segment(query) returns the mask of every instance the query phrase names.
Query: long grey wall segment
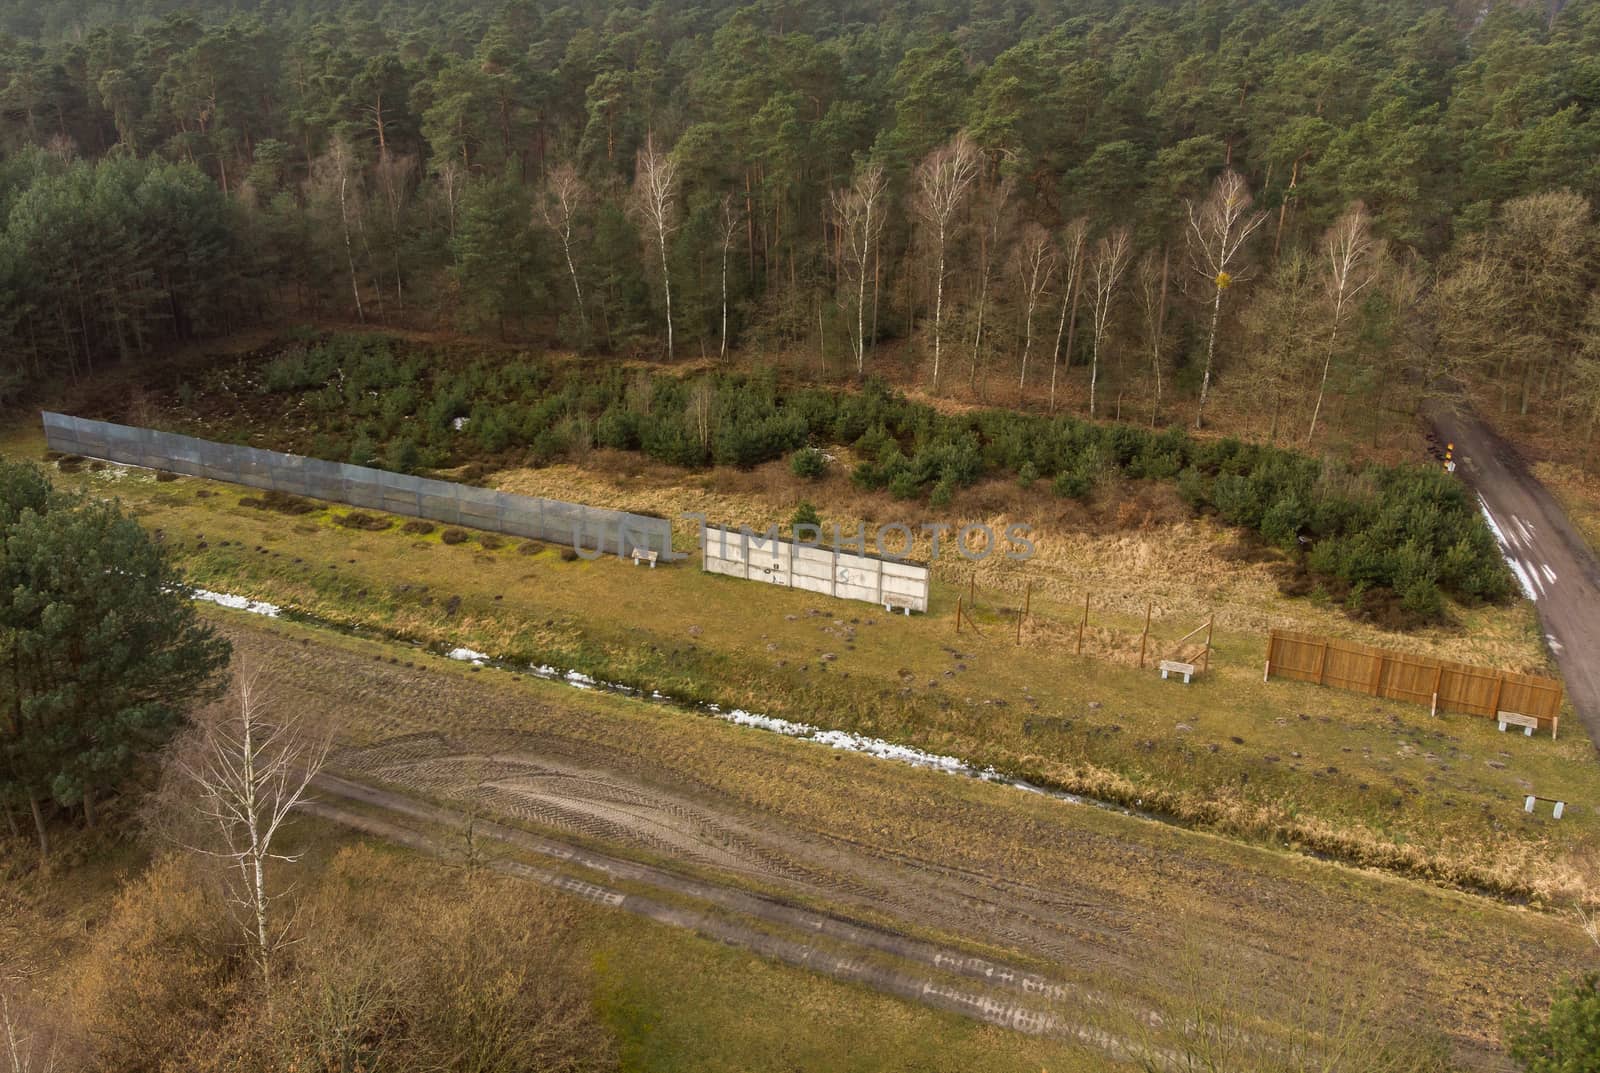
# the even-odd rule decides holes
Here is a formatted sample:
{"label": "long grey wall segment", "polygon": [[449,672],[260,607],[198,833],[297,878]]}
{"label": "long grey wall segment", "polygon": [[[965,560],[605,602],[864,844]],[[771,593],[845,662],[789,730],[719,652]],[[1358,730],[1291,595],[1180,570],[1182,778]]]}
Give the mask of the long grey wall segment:
{"label": "long grey wall segment", "polygon": [[671,553],[671,523],[665,519],[514,494],[357,466],[45,412],[42,416],[48,446],[52,451],[208,478],[437,521],[627,556],[636,548],[655,551],[665,560]]}
{"label": "long grey wall segment", "polygon": [[852,553],[835,548],[812,546],[781,538],[767,539],[745,532],[708,526],[704,532],[703,567],[704,571],[837,597],[883,604],[887,596],[909,603],[912,611],[927,612],[929,597],[929,568],[923,564]]}

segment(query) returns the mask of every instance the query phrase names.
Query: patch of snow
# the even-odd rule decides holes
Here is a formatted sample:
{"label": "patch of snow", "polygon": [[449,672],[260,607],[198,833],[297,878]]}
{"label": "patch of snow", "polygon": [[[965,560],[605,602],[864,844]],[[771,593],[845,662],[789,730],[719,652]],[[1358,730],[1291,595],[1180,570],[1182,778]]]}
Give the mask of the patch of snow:
{"label": "patch of snow", "polygon": [[191,598],[197,601],[208,602],[230,609],[276,618],[281,614],[281,607],[262,601],[254,601],[242,596],[195,589],[191,594]]}
{"label": "patch of snow", "polygon": [[1482,494],[1478,496],[1481,511],[1498,544],[1503,548],[1507,546],[1507,539]]}
{"label": "patch of snow", "polygon": [[1538,598],[1535,588],[1535,578],[1529,575],[1522,563],[1510,554],[1513,544],[1521,541],[1509,540],[1481,494],[1478,497],[1481,511],[1502,552],[1504,558],[1517,580],[1521,589],[1528,599],[1536,602]]}
{"label": "patch of snow", "polygon": [[457,647],[447,653],[447,657],[453,660],[469,662],[481,667],[490,657],[486,654],[464,647]]}
{"label": "patch of snow", "polygon": [[1527,598],[1536,602],[1538,597],[1534,587],[1536,581],[1526,570],[1520,560],[1512,559],[1508,557],[1507,561],[1518,581],[1520,586]]}
{"label": "patch of snow", "polygon": [[470,419],[467,417],[455,417],[452,421],[452,428],[456,431],[460,431],[468,424]]}

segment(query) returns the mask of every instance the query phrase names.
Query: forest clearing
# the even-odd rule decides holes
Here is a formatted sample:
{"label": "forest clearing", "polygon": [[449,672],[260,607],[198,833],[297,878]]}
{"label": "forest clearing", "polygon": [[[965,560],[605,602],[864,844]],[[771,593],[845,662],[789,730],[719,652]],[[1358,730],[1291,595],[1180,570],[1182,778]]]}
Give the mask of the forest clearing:
{"label": "forest clearing", "polygon": [[[749,595],[740,584],[701,575],[696,560],[645,575],[611,558],[591,563],[548,547],[289,498],[276,504],[252,490],[92,463],[62,477],[123,500],[203,588],[247,596],[323,621],[534,666],[548,665],[678,698],[878,737],[1223,832],[1517,897],[1570,898],[1584,891],[1586,862],[1600,836],[1600,777],[1580,736],[1508,744],[1490,722],[1260,678],[1268,629],[1304,629],[1507,670],[1548,673],[1551,666],[1530,604],[1452,603],[1438,621],[1397,634],[1372,620],[1359,596],[1337,602],[1295,578],[1291,555],[1193,508],[1160,481],[1101,473],[1082,496],[982,473],[933,512],[953,524],[1027,522],[1038,530],[1033,559],[938,557],[932,613],[906,620],[789,591]],[[621,449],[569,446],[574,460],[500,469],[479,438],[495,413],[478,405],[458,427],[452,411],[434,408],[458,467],[500,489],[676,518],[678,550],[696,545],[689,511],[759,529],[789,523],[799,498],[846,531],[900,517],[919,523],[932,504],[909,504],[852,476],[853,446],[831,446],[821,476],[798,476],[790,459],[696,471]],[[269,350],[221,373],[235,387],[204,392],[205,410],[190,412],[182,386],[118,405],[159,424],[287,446],[344,435],[384,398],[352,381],[336,410],[293,387],[296,364],[318,360],[311,349]],[[1209,679],[1177,694],[1152,671],[1164,648],[1214,615],[1216,623]],[[1527,792],[1574,802],[1560,824],[1526,816],[1518,810]],[[360,377],[360,353],[389,353],[382,336],[346,341],[345,377]],[[953,603],[964,595],[978,627],[957,636]],[[425,409],[455,389],[423,386],[412,404]],[[39,454],[37,433],[18,430],[10,448]],[[356,448],[386,458],[399,438]],[[244,387],[263,378],[288,378],[286,388]],[[518,362],[523,375],[561,376]],[[1030,615],[1014,628],[1026,589]]]}
{"label": "forest clearing", "polygon": [[1557,0],[1003,0],[544,4],[525,0],[0,0],[0,1073],[699,1073],[703,1070],[1258,1073],[1577,1073],[1600,1065],[1600,216],[1600,4]]}

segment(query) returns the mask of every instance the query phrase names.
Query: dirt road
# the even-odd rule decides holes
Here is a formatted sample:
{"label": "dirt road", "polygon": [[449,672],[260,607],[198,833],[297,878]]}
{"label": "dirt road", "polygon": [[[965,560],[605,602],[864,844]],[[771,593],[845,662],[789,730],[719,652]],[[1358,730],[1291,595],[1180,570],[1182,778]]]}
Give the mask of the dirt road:
{"label": "dirt road", "polygon": [[1439,439],[1453,444],[1458,473],[1479,496],[1504,553],[1523,591],[1535,602],[1545,636],[1564,677],[1572,705],[1596,746],[1600,748],[1600,609],[1600,564],[1550,492],[1534,477],[1519,454],[1470,411],[1437,401],[1427,414]]}
{"label": "dirt road", "polygon": [[477,817],[508,844],[595,888],[696,915],[685,925],[708,935],[704,921],[780,938],[770,955],[797,964],[872,967],[889,975],[856,979],[908,997],[907,988],[944,988],[936,1006],[1070,1036],[1155,1008],[1193,1018],[1201,1008],[1289,1028],[1340,1017],[1443,1034],[1463,1067],[1503,1068],[1496,1046],[1499,1020],[1511,1002],[1540,998],[1559,975],[1574,970],[1581,948],[1569,923],[1502,905],[990,784],[826,750],[686,712],[466,668],[393,647],[239,618],[226,623],[237,652],[265,670],[276,703],[326,714],[342,743],[324,805],[379,823],[440,826],[434,804]]}
{"label": "dirt road", "polygon": [[[574,845],[432,805],[405,795],[326,775],[315,783],[321,798],[308,806],[318,815],[384,839],[451,860],[463,857],[464,834],[470,829],[485,868],[552,887],[594,903],[618,909],[844,981],[857,983],[915,1002],[1021,1032],[1080,1042],[1122,1060],[1157,1056],[1158,1051],[1068,1017],[1063,1010],[1106,1001],[1027,970],[911,937],[889,928],[867,926],[771,897],[691,878],[672,871]],[[565,870],[534,865],[507,855],[518,852],[565,866]],[[383,814],[353,811],[346,803],[359,803]],[[417,829],[416,823],[429,825],[442,833]]]}

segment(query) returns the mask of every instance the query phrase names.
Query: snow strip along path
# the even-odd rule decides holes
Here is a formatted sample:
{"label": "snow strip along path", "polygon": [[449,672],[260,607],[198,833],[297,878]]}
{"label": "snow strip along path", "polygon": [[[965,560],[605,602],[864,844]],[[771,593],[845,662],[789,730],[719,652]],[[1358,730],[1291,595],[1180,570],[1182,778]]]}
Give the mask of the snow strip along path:
{"label": "snow strip along path", "polygon": [[1524,549],[1534,550],[1534,526],[1513,515],[1511,520],[1513,528],[1509,531],[1502,526],[1480,493],[1478,499],[1482,513],[1524,595],[1535,602],[1547,592],[1547,584],[1552,586],[1560,579],[1548,563],[1540,562],[1535,564],[1521,557]]}
{"label": "snow strip along path", "polygon": [[282,609],[276,605],[262,601],[256,601],[240,596],[199,589],[191,591],[191,598],[200,602],[208,602],[227,608],[274,618],[279,617]]}
{"label": "snow strip along path", "polygon": [[1455,475],[1477,496],[1481,512],[1522,594],[1533,602],[1548,649],[1560,669],[1573,708],[1594,743],[1600,747],[1600,661],[1593,657],[1600,648],[1600,564],[1584,537],[1549,490],[1531,472],[1526,461],[1467,408],[1440,399],[1424,403],[1424,412],[1438,438],[1454,445],[1458,467]]}
{"label": "snow strip along path", "polygon": [[[1040,786],[1001,773],[990,766],[981,767],[954,756],[936,754],[911,746],[841,730],[829,729],[738,709],[725,710],[716,704],[688,704],[655,690],[647,692],[621,684],[602,681],[575,669],[563,671],[550,665],[516,665],[462,645],[442,652],[446,659],[536,676],[582,690],[596,690],[688,708],[737,725],[754,728],[843,751],[859,753],[879,759],[1000,784],[1074,804],[1083,804],[1159,821],[1159,817],[1113,803]],[[276,618],[284,611],[276,605],[235,595],[196,590],[192,598],[243,612]],[[299,614],[300,618],[316,624],[315,617]]]}

